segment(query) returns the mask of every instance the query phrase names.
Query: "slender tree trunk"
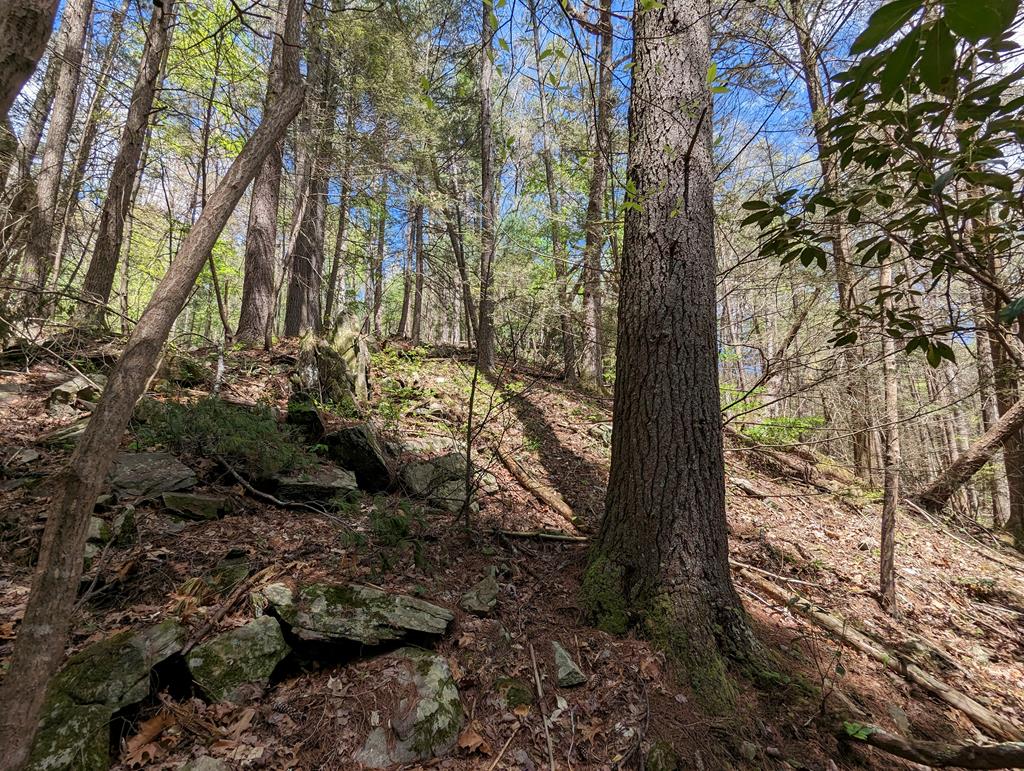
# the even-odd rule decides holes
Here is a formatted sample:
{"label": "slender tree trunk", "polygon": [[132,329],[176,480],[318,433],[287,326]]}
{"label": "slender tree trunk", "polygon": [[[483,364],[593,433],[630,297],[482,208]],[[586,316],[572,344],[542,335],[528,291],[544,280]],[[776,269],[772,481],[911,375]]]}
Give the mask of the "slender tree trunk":
{"label": "slender tree trunk", "polygon": [[81,315],[104,324],[106,304],[109,300],[121,250],[125,222],[133,203],[132,198],[139,169],[139,163],[149,129],[155,96],[160,85],[172,34],[175,0],[163,0],[162,5],[154,5],[118,153],[114,161],[102,210],[93,253],[83,284],[83,300],[80,310]]}
{"label": "slender tree trunk", "polygon": [[[445,226],[455,259],[459,278],[459,285],[467,334],[467,339],[470,343],[478,337],[477,330],[478,315],[472,293],[467,261],[465,255],[461,209],[461,192],[459,182],[459,171],[457,162],[454,162],[451,174],[451,187],[449,192],[453,202],[445,208]],[[435,185],[439,192],[443,191],[439,170],[435,161],[432,167]]]}
{"label": "slender tree trunk", "polygon": [[602,282],[601,278],[602,254],[605,237],[604,215],[610,141],[609,125],[611,108],[612,58],[611,0],[601,0],[599,27],[600,43],[597,66],[597,82],[594,151],[585,224],[585,240],[583,252],[583,277],[584,379],[600,391],[604,391],[603,363],[604,359],[602,323]]}
{"label": "slender tree trunk", "polygon": [[710,2],[668,0],[634,16],[633,85],[630,104],[629,180],[641,205],[626,212],[619,307],[611,471],[603,522],[591,550],[583,588],[585,605],[599,626],[615,633],[635,626],[663,648],[709,708],[724,712],[733,707],[735,692],[726,671],[725,657],[748,658],[756,646],[729,575],[717,363],[713,190],[714,170],[711,149],[711,100],[706,78],[710,62]]}
{"label": "slender tree trunk", "polygon": [[380,192],[378,197],[379,217],[377,224],[376,249],[376,256],[373,262],[371,271],[372,281],[372,331],[379,339],[381,335],[381,320],[383,301],[383,279],[386,238],[388,186],[386,177],[382,175]]}
{"label": "slender tree trunk", "polygon": [[62,37],[63,47],[59,54],[62,63],[56,80],[53,105],[41,165],[36,176],[36,205],[31,217],[21,276],[26,302],[24,309],[26,316],[41,310],[41,291],[45,288],[53,261],[51,251],[64,161],[79,94],[80,76],[93,4],[91,0],[69,0],[64,6],[62,23],[67,27],[67,35]]}
{"label": "slender tree trunk", "polygon": [[[32,106],[19,138],[17,156],[18,167],[17,174],[23,181],[31,176],[31,169],[41,143],[44,131],[52,106],[57,78],[61,68],[61,58],[51,54],[38,92],[33,100]],[[67,33],[67,27],[60,29],[55,48],[62,49],[62,43]]]}
{"label": "slender tree trunk", "polygon": [[541,70],[539,26],[536,13],[536,0],[529,0],[528,5],[530,14],[540,114],[541,157],[543,162],[550,212],[550,234],[556,286],[556,292],[562,347],[563,379],[570,383],[577,381],[575,340],[572,327],[571,303],[568,293],[568,276],[569,270],[568,255],[562,234],[561,205],[555,178],[554,161],[548,134],[553,131],[548,118],[547,102],[543,74]]}
{"label": "slender tree trunk", "polygon": [[345,302],[344,289],[340,289],[341,303],[335,303],[339,292],[338,282],[340,275],[344,284],[344,273],[341,266],[344,261],[346,232],[348,224],[349,188],[349,176],[351,171],[352,149],[356,107],[354,77],[349,83],[349,93],[346,111],[346,127],[344,137],[345,146],[344,155],[345,160],[339,181],[339,197],[338,226],[335,240],[333,257],[326,295],[325,325],[332,325],[335,314],[335,306]]}
{"label": "slender tree trunk", "polygon": [[51,284],[52,288],[56,288],[66,257],[67,243],[73,217],[77,207],[79,196],[99,130],[102,107],[106,98],[107,84],[116,53],[121,45],[124,19],[128,11],[127,1],[121,9],[112,13],[111,26],[93,96],[90,102],[81,141],[78,148],[70,177],[66,184],[61,207],[62,212],[60,233],[54,250],[55,260]]}
{"label": "slender tree trunk", "polygon": [[0,690],[0,771],[15,771],[22,766],[30,748],[49,678],[59,666],[67,639],[76,592],[82,570],[83,554],[90,516],[135,405],[156,370],[163,345],[215,243],[250,182],[299,109],[303,98],[300,84],[295,84],[245,145],[220,182],[202,214],[186,236],[173,263],[162,278],[110,376],[102,396],[66,467],[57,477],[43,535],[38,562],[25,614],[20,626],[9,671]]}
{"label": "slender tree trunk", "polygon": [[[880,590],[881,605],[889,612],[895,612],[897,608],[895,565],[895,542],[896,524],[899,496],[899,467],[901,463],[898,394],[895,357],[895,341],[886,332],[883,323],[882,328],[882,360],[884,395],[883,464],[883,503],[881,529]],[[884,288],[892,287],[892,267],[890,262],[881,267],[880,285]]]}
{"label": "slender tree trunk", "polygon": [[[414,216],[407,221],[407,246],[403,269],[403,297],[401,315],[397,334],[399,338],[406,339],[410,324],[410,313],[414,288],[413,267],[415,260],[415,229]],[[409,199],[407,207],[409,214],[413,213],[413,205]]]}
{"label": "slender tree trunk", "polygon": [[0,7],[0,123],[6,122],[8,112],[22,88],[34,71],[50,37],[60,0],[6,0]]}
{"label": "slender tree trunk", "polygon": [[415,299],[413,307],[412,328],[412,341],[414,346],[418,346],[422,343],[423,311],[423,301],[426,261],[424,252],[425,244],[425,210],[423,204],[417,204],[416,215],[414,222],[415,232],[414,236],[415,242]]}
{"label": "slender tree trunk", "polygon": [[485,372],[493,371],[495,357],[494,300],[492,293],[494,263],[496,252],[495,226],[496,216],[493,129],[492,118],[493,38],[495,32],[493,0],[482,0],[481,69],[480,83],[481,165],[481,248],[480,271],[480,314],[477,335],[477,359],[479,367]]}
{"label": "slender tree trunk", "polygon": [[[244,262],[244,272],[241,307],[236,339],[251,346],[265,341],[275,306],[275,253],[278,230],[278,214],[284,153],[284,138],[282,138],[267,157],[254,181],[251,195]],[[289,78],[298,78],[298,51],[289,50],[283,41],[297,39],[295,32],[300,21],[301,9],[296,10],[303,0],[279,0],[264,109],[271,111],[280,99]],[[295,24],[295,29],[286,29],[285,23]]]}

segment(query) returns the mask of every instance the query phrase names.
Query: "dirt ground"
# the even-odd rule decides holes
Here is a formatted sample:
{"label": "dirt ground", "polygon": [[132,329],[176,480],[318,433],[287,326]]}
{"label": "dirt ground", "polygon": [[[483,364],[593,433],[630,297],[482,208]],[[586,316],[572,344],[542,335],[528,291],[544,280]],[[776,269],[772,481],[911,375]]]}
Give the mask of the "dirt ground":
{"label": "dirt ground", "polygon": [[[71,649],[172,615],[206,636],[243,623],[253,615],[245,592],[212,590],[204,581],[229,554],[249,562],[250,588],[277,580],[360,581],[424,598],[454,611],[456,621],[435,648],[449,660],[468,719],[455,751],[430,767],[460,769],[549,768],[547,728],[557,768],[638,768],[654,740],[670,741],[686,769],[833,769],[917,767],[841,738],[844,719],[923,739],[979,738],[969,719],[896,672],[841,643],[762,589],[763,580],[803,596],[1009,719],[1024,716],[1024,561],[983,530],[966,532],[904,512],[896,545],[901,617],[881,613],[875,596],[880,509],[870,491],[832,480],[827,491],[781,476],[744,446],[727,447],[727,499],[736,584],[759,638],[779,663],[774,687],[741,682],[736,715],[714,716],[704,712],[660,655],[640,639],[612,637],[588,626],[577,597],[587,540],[600,521],[610,453],[606,442],[611,402],[567,388],[539,372],[509,371],[477,383],[475,460],[496,476],[499,492],[481,497],[469,532],[447,514],[431,512],[418,519],[414,533],[396,545],[375,544],[365,525],[369,509],[399,505],[399,494],[366,499],[331,518],[260,502],[207,458],[183,457],[209,490],[230,494],[237,501],[233,515],[181,528],[149,501],[137,505],[138,536],[130,546],[105,549],[83,579]],[[292,769],[349,768],[359,740],[386,695],[375,680],[376,651],[360,651],[277,673],[263,699],[245,706],[205,704],[185,684],[167,682],[139,712],[124,716],[117,768],[171,769],[203,752],[241,768]],[[90,362],[48,355],[6,368],[0,378],[0,666],[6,667],[27,594],[48,496],[46,478],[65,462],[68,450],[44,442],[46,435],[86,413],[49,414],[44,401],[53,387]],[[384,439],[459,442],[472,386],[470,368],[456,356],[423,358],[392,350],[375,357],[373,416]],[[268,399],[285,409],[290,353],[230,353],[222,396],[245,403]],[[459,597],[494,567],[500,586],[498,608],[484,619],[459,610]],[[552,640],[570,650],[589,680],[572,690],[553,688]],[[572,522],[521,484],[493,449],[513,458],[537,486],[561,499],[576,514]],[[533,694],[532,703],[511,708],[505,695],[512,682]],[[188,399],[204,393],[202,387],[157,390],[156,398]],[[537,676],[547,685],[542,701],[535,694]]]}

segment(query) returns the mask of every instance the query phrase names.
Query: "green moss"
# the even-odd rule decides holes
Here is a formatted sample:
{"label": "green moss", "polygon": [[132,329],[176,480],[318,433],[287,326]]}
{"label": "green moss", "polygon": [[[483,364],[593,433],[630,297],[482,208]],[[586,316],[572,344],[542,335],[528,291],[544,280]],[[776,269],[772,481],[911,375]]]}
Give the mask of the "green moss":
{"label": "green moss", "polygon": [[623,588],[622,569],[603,556],[599,555],[591,559],[583,576],[582,589],[584,608],[599,629],[612,634],[624,634],[629,625],[629,606]]}
{"label": "green moss", "polygon": [[532,689],[526,684],[521,681],[514,678],[499,678],[495,683],[495,690],[500,694],[509,708],[514,709],[519,706],[532,705],[534,701],[534,695]]}
{"label": "green moss", "polygon": [[647,756],[644,767],[645,771],[676,771],[680,768],[678,756],[671,744],[662,740],[658,740],[652,746]]}
{"label": "green moss", "polygon": [[735,710],[737,695],[736,685],[728,671],[725,657],[719,649],[718,641],[723,635],[691,634],[695,627],[679,617],[672,600],[666,595],[660,595],[650,603],[644,615],[644,632],[653,644],[663,651],[676,670],[687,678],[697,700],[710,712],[720,715],[730,714]]}

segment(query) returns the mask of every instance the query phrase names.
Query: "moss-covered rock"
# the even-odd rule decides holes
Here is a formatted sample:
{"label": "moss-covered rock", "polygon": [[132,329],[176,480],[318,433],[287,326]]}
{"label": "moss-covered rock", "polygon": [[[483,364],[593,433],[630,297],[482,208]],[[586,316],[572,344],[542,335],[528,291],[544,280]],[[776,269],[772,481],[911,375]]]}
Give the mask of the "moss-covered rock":
{"label": "moss-covered rock", "polygon": [[360,487],[370,492],[384,491],[392,485],[393,477],[383,449],[369,424],[363,423],[342,428],[323,437],[330,459],[343,468],[349,469],[354,473]]}
{"label": "moss-covered rock", "polygon": [[167,492],[162,495],[163,505],[179,518],[196,521],[208,521],[217,519],[228,513],[231,509],[230,499],[225,496],[215,495]]}
{"label": "moss-covered rock", "polygon": [[116,457],[108,479],[111,488],[118,497],[130,496],[156,496],[166,492],[186,490],[196,485],[198,480],[194,473],[170,453],[162,452],[151,453],[121,453]]}
{"label": "moss-covered rock", "polygon": [[358,492],[358,485],[355,475],[351,472],[333,465],[321,465],[313,468],[274,477],[271,481],[276,496],[285,501],[328,501],[349,499]]}
{"label": "moss-covered rock", "polygon": [[396,764],[423,761],[446,754],[455,745],[464,721],[464,713],[459,693],[447,661],[437,654],[413,648],[403,648],[391,655],[393,663],[382,674],[390,691],[400,696],[391,714],[383,717],[382,724],[371,731],[355,759],[366,768],[385,768]]}
{"label": "moss-covered rock", "polygon": [[105,771],[109,766],[110,721],[116,711],[143,700],[149,694],[151,669],[181,650],[185,633],[183,627],[171,620],[137,633],[125,632],[90,646],[71,658],[51,683],[27,767],[31,771]]}
{"label": "moss-covered rock", "polygon": [[195,681],[206,695],[214,700],[241,703],[259,695],[266,686],[275,668],[290,652],[290,648],[284,639],[278,621],[270,616],[261,616],[240,627],[231,630],[195,647],[187,657],[187,663]]}
{"label": "moss-covered rock", "polygon": [[585,683],[588,679],[566,650],[559,642],[552,641],[553,653],[557,676],[557,682],[560,687],[572,687]]}
{"label": "moss-covered rock", "polygon": [[644,767],[646,771],[679,771],[680,768],[678,756],[673,748],[669,743],[662,740],[658,740],[652,746],[647,756]]}
{"label": "moss-covered rock", "polygon": [[468,612],[479,614],[487,614],[496,606],[499,592],[499,586],[497,581],[496,572],[492,567],[484,578],[464,593],[460,601],[460,607]]}
{"label": "moss-covered rock", "polygon": [[414,634],[442,635],[454,617],[450,611],[416,598],[392,594],[360,584],[337,585],[315,584],[304,587],[295,597],[282,583],[263,590],[266,601],[299,639],[310,641],[352,641],[368,645],[376,645],[388,641],[403,640]]}
{"label": "moss-covered rock", "polygon": [[494,685],[495,690],[508,708],[514,710],[519,707],[528,706],[534,704],[534,692],[528,684],[521,680],[513,678],[499,678]]}

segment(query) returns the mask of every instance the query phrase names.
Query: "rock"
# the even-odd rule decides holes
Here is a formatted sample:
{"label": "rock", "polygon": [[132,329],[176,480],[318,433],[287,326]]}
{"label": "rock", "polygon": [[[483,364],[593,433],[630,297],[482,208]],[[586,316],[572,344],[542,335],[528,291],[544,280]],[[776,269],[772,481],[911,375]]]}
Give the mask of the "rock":
{"label": "rock", "polygon": [[419,497],[426,497],[432,492],[435,468],[431,461],[412,461],[403,468],[400,475],[403,485],[410,494]]}
{"label": "rock", "polygon": [[98,374],[89,376],[79,375],[54,388],[47,400],[47,405],[52,408],[64,405],[73,405],[79,401],[94,403],[98,400],[107,381],[105,376]]}
{"label": "rock", "polygon": [[398,454],[405,452],[416,454],[428,454],[453,451],[457,448],[459,444],[457,440],[451,437],[443,436],[437,436],[435,437],[414,437],[408,438],[401,442],[398,448]]}
{"label": "rock", "polygon": [[189,489],[197,484],[198,480],[193,472],[170,453],[162,452],[152,453],[120,453],[116,458],[108,479],[111,489],[120,497],[154,497],[166,492],[171,492]]}
{"label": "rock", "polygon": [[13,453],[4,465],[8,468],[13,468],[22,465],[29,464],[39,459],[42,455],[39,451],[32,448],[21,448]]}
{"label": "rock", "polygon": [[269,682],[270,677],[276,667],[291,651],[284,639],[278,621],[270,616],[260,616],[245,625],[221,634],[209,641],[196,646],[187,657],[187,663],[194,679],[205,694],[213,700],[242,703],[260,695]]}
{"label": "rock", "polygon": [[[465,478],[467,462],[466,456],[460,452],[451,452],[432,460],[418,460],[410,462],[402,469],[401,480],[405,488],[411,495],[424,498],[439,508],[455,513],[461,511],[465,496]],[[491,474],[474,467],[474,484],[476,488],[490,494],[497,492],[499,488],[496,478]],[[474,511],[478,508],[474,502],[470,505]]]}
{"label": "rock", "polygon": [[348,499],[359,490],[356,476],[351,472],[333,465],[322,465],[312,469],[273,477],[271,481],[276,497],[286,501],[330,501],[336,499]]}
{"label": "rock", "polygon": [[196,388],[209,384],[212,379],[211,365],[182,353],[166,358],[160,372],[160,376],[172,384],[186,388]]}
{"label": "rock", "polygon": [[369,768],[386,768],[394,765],[428,760],[445,754],[455,746],[464,721],[464,713],[458,690],[446,659],[431,652],[410,648],[402,648],[389,657],[392,662],[381,676],[388,689],[396,698],[395,710],[370,732],[354,760]]}
{"label": "rock", "polygon": [[383,491],[390,487],[393,480],[391,471],[386,462],[384,451],[368,423],[361,423],[335,431],[324,437],[328,455],[332,461],[354,473],[360,488],[372,492]]}
{"label": "rock", "polygon": [[303,392],[294,392],[289,399],[285,423],[302,434],[305,439],[314,443],[319,441],[326,433],[327,429],[325,421],[311,398]]}
{"label": "rock", "polygon": [[296,372],[292,380],[297,389],[331,406],[342,415],[357,415],[368,398],[369,351],[364,337],[361,333],[361,321],[353,314],[343,314],[338,320],[333,330],[323,338],[308,333],[301,342]]}
{"label": "rock", "polygon": [[514,710],[518,707],[533,705],[534,701],[534,693],[530,685],[521,680],[510,678],[499,678],[495,683],[495,689],[509,709]]}
{"label": "rock", "polygon": [[119,546],[127,545],[134,539],[135,531],[135,510],[133,506],[125,506],[115,514],[109,522],[105,519],[98,516],[91,516],[87,538],[87,542],[95,544],[104,545],[112,541]]}
{"label": "rock", "polygon": [[612,436],[612,425],[608,423],[599,423],[591,426],[588,430],[589,435],[594,438],[599,440],[603,445],[610,447]]}
{"label": "rock", "polygon": [[493,567],[487,576],[463,594],[460,605],[467,612],[482,614],[489,613],[496,606],[499,587]]}
{"label": "rock", "polygon": [[756,758],[758,754],[758,749],[757,745],[749,741],[741,741],[739,748],[739,752],[742,757],[749,762],[753,762]]}
{"label": "rock", "polygon": [[109,768],[110,722],[115,712],[144,699],[149,694],[151,669],[182,649],[185,629],[174,621],[166,621],[138,633],[124,632],[90,646],[71,658],[50,684],[37,733],[26,769],[32,771],[105,771]]}
{"label": "rock", "polygon": [[587,678],[574,661],[570,655],[560,643],[553,641],[552,644],[553,649],[557,675],[557,684],[561,687],[572,687],[585,683]]}
{"label": "rock", "polygon": [[167,492],[162,495],[163,505],[180,518],[197,521],[215,520],[223,516],[231,510],[230,499],[224,496],[173,492]]}
{"label": "rock", "polygon": [[680,768],[678,756],[670,744],[662,740],[658,740],[652,746],[647,756],[644,767],[645,771],[679,771]]}
{"label": "rock", "polygon": [[310,641],[352,641],[367,645],[377,645],[386,641],[403,640],[415,634],[442,635],[454,617],[450,611],[413,597],[392,594],[360,584],[336,585],[312,584],[300,590],[296,598],[283,583],[264,588],[263,595],[268,603],[299,639]]}
{"label": "rock", "polygon": [[217,592],[224,592],[232,590],[248,577],[251,571],[251,566],[248,553],[242,549],[231,549],[217,565],[206,580],[207,584]]}
{"label": "rock", "polygon": [[[461,513],[466,497],[465,481],[454,481],[443,482],[428,499],[430,503],[453,514]],[[478,504],[471,500],[469,504],[469,509],[472,514],[480,510]]]}

